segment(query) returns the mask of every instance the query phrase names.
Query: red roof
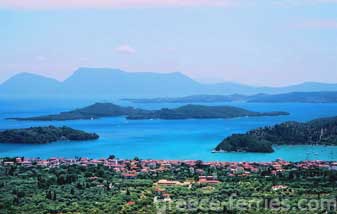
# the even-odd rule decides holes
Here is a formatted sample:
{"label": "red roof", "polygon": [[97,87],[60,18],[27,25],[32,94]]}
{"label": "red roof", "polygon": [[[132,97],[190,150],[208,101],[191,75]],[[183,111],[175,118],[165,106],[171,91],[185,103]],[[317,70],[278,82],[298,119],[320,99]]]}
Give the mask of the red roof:
{"label": "red roof", "polygon": [[221,182],[217,180],[211,180],[201,179],[200,178],[199,183],[203,183],[216,184]]}
{"label": "red roof", "polygon": [[127,177],[135,177],[138,175],[135,174],[123,173],[122,176]]}

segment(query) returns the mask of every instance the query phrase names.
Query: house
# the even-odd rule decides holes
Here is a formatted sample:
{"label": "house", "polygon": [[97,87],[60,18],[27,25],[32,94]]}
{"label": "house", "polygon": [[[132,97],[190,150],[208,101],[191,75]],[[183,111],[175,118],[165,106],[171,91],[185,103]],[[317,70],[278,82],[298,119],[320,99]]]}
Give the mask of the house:
{"label": "house", "polygon": [[5,166],[14,165],[14,162],[10,161],[5,162],[3,163]]}
{"label": "house", "polygon": [[122,176],[123,177],[126,179],[135,179],[137,176],[137,174],[125,173],[123,173]]}
{"label": "house", "polygon": [[164,180],[160,180],[156,183],[159,185],[168,186],[180,185],[181,183],[178,181],[174,181]]}
{"label": "house", "polygon": [[23,166],[28,166],[26,167],[32,166],[32,162],[29,160],[24,160],[22,163]]}
{"label": "house", "polygon": [[45,160],[40,160],[42,161],[38,161],[37,164],[39,166],[44,166],[44,167],[48,166],[49,162]]}
{"label": "house", "polygon": [[275,185],[277,186],[273,186],[272,189],[274,191],[285,189],[289,188],[287,187],[289,186],[279,185]]}
{"label": "house", "polygon": [[217,184],[221,182],[217,180],[200,179],[199,179],[198,183],[203,184]]}
{"label": "house", "polygon": [[126,205],[130,206],[135,205],[135,202],[131,201],[130,201],[126,203],[128,204]]}

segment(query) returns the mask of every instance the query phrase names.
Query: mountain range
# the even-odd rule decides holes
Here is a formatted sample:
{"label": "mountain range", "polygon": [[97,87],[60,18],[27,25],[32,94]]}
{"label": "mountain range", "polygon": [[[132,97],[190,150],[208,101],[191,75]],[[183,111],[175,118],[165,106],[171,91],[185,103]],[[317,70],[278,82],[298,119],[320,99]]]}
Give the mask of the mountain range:
{"label": "mountain range", "polygon": [[118,69],[102,68],[78,68],[70,77],[63,81],[58,81],[54,79],[41,76],[36,74],[24,73],[17,74],[0,85],[0,97],[47,97],[49,98],[59,96],[66,97],[89,98],[121,98],[130,97],[134,98],[186,96],[200,94],[219,94],[223,95],[236,94],[251,95],[261,93],[273,94],[295,92],[337,91],[337,84],[306,82],[301,84],[283,87],[258,87],[229,82],[213,84],[206,84],[198,82],[179,72],[169,73],[133,72],[126,72]]}

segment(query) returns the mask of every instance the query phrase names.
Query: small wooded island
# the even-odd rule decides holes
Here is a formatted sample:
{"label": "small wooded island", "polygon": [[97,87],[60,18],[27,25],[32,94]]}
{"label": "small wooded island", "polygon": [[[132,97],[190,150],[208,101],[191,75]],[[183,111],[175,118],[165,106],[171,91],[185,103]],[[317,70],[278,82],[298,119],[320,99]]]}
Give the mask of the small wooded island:
{"label": "small wooded island", "polygon": [[165,108],[158,110],[147,110],[130,107],[125,107],[109,103],[96,103],[96,104],[83,108],[67,112],[63,112],[59,114],[25,118],[9,118],[7,119],[40,121],[50,121],[57,120],[55,121],[88,119],[95,119],[105,117],[111,117],[126,116],[126,118],[130,120],[151,119],[163,119],[167,120],[176,119],[211,119],[224,118],[222,119],[249,116],[251,117],[264,116],[272,116],[287,115],[290,113],[284,112],[256,112],[236,107],[228,106],[214,106],[192,105],[185,105],[181,107],[171,109]]}
{"label": "small wooded island", "polygon": [[7,143],[30,144],[44,144],[59,141],[78,141],[95,140],[99,138],[98,134],[93,133],[89,133],[82,131],[73,129],[65,126],[61,127],[47,126],[49,127],[34,127],[22,129],[15,129],[0,131],[0,143]]}
{"label": "small wooded island", "polygon": [[275,152],[271,145],[330,145],[337,146],[337,117],[331,117],[329,118],[324,118],[313,120],[307,123],[291,122],[286,122],[270,127],[259,128],[248,132],[245,134],[235,134],[224,139],[214,150],[218,152],[222,151],[235,152],[251,152],[270,153]]}

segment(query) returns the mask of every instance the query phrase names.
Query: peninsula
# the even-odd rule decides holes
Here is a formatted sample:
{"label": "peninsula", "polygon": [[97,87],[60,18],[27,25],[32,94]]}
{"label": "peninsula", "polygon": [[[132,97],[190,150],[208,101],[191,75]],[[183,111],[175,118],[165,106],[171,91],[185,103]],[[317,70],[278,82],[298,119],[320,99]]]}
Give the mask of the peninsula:
{"label": "peninsula", "polygon": [[124,116],[129,120],[152,119],[162,119],[166,120],[177,119],[221,119],[249,116],[247,117],[270,116],[288,115],[290,113],[284,112],[257,112],[251,111],[241,108],[229,106],[214,106],[192,105],[185,105],[181,107],[171,109],[165,108],[157,110],[147,110],[130,107],[125,107],[109,103],[96,103],[96,104],[83,108],[74,110],[67,112],[63,112],[59,114],[25,118],[7,118],[17,120],[46,121],[61,121],[68,120],[91,119],[96,119],[104,117],[113,117]]}
{"label": "peninsula", "polygon": [[271,145],[328,145],[337,146],[337,117],[331,117],[329,118],[322,118],[313,120],[306,123],[292,122],[286,122],[270,127],[259,128],[248,132],[244,134],[235,134],[224,139],[215,149],[215,151],[255,152],[268,153],[275,152]]}
{"label": "peninsula", "polygon": [[78,141],[95,140],[99,138],[98,134],[92,133],[87,133],[83,131],[77,130],[65,126],[61,127],[47,126],[49,127],[34,127],[22,129],[14,129],[2,131],[0,133],[0,143],[7,143],[30,144],[44,144],[59,141]]}

